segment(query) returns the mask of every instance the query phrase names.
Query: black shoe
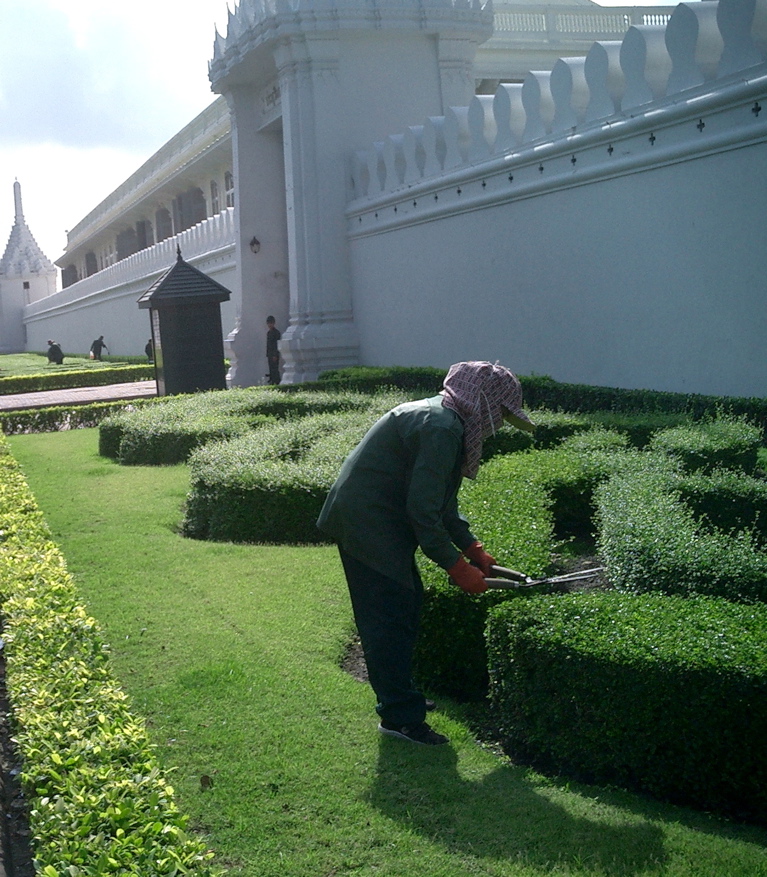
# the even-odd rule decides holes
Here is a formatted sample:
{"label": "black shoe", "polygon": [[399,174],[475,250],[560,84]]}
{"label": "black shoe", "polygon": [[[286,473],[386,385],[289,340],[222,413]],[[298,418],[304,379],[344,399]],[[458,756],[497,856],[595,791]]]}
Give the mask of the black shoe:
{"label": "black shoe", "polygon": [[435,711],[437,708],[436,702],[432,700],[427,698],[425,701],[425,708],[427,712]]}
{"label": "black shoe", "polygon": [[440,745],[448,743],[448,738],[436,732],[425,722],[413,725],[398,726],[382,721],[378,727],[379,732],[385,735],[396,737],[412,742],[423,745]]}

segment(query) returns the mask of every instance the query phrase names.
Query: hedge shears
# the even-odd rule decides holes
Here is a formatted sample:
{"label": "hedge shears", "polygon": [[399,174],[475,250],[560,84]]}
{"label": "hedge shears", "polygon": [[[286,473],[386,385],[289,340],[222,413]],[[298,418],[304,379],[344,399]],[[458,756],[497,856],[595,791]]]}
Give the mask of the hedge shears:
{"label": "hedge shears", "polygon": [[550,584],[568,583],[592,578],[602,572],[603,567],[595,567],[552,577],[534,579],[521,572],[496,565],[490,567],[491,577],[485,577],[485,583],[489,589],[504,589],[508,590],[528,588]]}

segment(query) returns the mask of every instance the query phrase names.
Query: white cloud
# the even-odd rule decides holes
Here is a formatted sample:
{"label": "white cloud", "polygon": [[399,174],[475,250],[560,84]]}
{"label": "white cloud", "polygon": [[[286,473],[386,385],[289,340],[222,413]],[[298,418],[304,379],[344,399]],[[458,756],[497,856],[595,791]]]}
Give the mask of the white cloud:
{"label": "white cloud", "polygon": [[33,234],[49,259],[59,258],[66,243],[64,229],[71,228],[180,129],[214,99],[207,76],[207,63],[211,56],[216,25],[226,28],[226,0],[132,0],[131,4],[93,0],[0,0],[0,244],[13,223],[13,180],[20,179],[25,215]]}
{"label": "white cloud", "polygon": [[53,260],[60,256],[66,245],[66,230],[70,229],[144,162],[146,155],[105,147],[86,149],[49,143],[35,145],[21,146],[0,150],[0,217],[2,221],[3,251],[12,226],[14,213],[13,184],[16,179],[20,182],[25,219],[33,235],[45,254]]}

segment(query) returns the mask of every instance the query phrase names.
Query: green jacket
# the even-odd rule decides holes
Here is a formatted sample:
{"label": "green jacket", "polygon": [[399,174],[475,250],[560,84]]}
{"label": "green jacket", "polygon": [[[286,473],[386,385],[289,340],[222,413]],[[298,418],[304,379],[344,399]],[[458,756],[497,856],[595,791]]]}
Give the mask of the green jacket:
{"label": "green jacket", "polygon": [[402,404],[384,415],[370,430],[344,463],[325,503],[317,523],[319,528],[349,554],[379,572],[409,587],[413,587],[413,556],[417,547],[446,570],[460,558],[460,551],[475,541],[467,522],[458,514],[457,495],[462,479],[463,423],[455,412],[443,406],[441,395],[433,398]]}

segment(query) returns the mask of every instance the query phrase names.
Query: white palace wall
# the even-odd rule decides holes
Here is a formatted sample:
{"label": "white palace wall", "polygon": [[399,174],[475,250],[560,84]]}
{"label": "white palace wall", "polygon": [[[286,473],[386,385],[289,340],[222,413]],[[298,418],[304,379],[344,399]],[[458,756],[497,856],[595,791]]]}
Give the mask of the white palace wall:
{"label": "white palace wall", "polygon": [[151,332],[148,311],[139,309],[137,302],[157,278],[176,263],[176,247],[180,248],[185,260],[233,292],[232,299],[221,304],[222,325],[235,326],[237,297],[234,293],[237,288],[233,210],[229,208],[185,231],[126,258],[107,268],[25,308],[26,350],[43,351],[47,349],[47,339],[52,338],[60,343],[65,352],[86,352],[96,335],[103,334],[113,355],[141,356]]}
{"label": "white palace wall", "polygon": [[390,137],[352,160],[356,197],[348,207],[354,315],[362,363],[446,366],[461,359],[498,359],[524,374],[548,374],[557,379],[601,385],[734,395],[767,396],[767,251],[763,219],[767,197],[767,80],[762,23],[751,4],[724,1],[679,5],[667,28],[635,27],[621,43],[596,43],[584,61],[559,61],[550,73],[531,73],[521,86],[501,86],[494,97],[475,97],[470,105]]}
{"label": "white palace wall", "polygon": [[175,252],[234,292],[221,310],[234,354],[233,384],[262,380],[266,313],[275,313],[283,333],[281,348],[288,383],[312,379],[321,370],[348,364],[445,366],[462,359],[498,359],[523,374],[540,373],[567,382],[716,394],[767,396],[767,252],[764,217],[767,200],[767,0],[711,0],[678,4],[670,18],[630,27],[623,39],[595,41],[582,57],[569,57],[488,94],[473,95],[475,49],[491,30],[492,10],[477,0],[337,0],[244,0],[229,16],[227,36],[218,36],[210,69],[214,89],[226,97],[231,115],[235,206],[24,308],[28,350],[42,350],[53,336],[67,349],[84,351],[101,331],[116,354],[140,354],[150,333],[136,300],[175,259]]}

